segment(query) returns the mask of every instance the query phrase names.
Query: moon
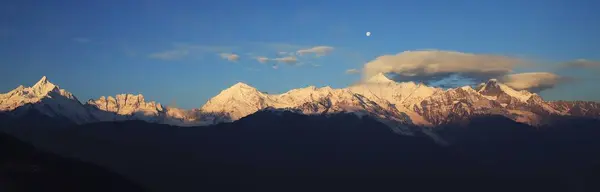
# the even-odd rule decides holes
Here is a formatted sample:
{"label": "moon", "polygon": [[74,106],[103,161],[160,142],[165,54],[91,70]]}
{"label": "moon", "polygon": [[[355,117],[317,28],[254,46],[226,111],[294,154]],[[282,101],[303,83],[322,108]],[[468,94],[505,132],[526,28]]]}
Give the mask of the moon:
{"label": "moon", "polygon": [[366,32],[366,36],[370,36],[371,34],[371,32]]}

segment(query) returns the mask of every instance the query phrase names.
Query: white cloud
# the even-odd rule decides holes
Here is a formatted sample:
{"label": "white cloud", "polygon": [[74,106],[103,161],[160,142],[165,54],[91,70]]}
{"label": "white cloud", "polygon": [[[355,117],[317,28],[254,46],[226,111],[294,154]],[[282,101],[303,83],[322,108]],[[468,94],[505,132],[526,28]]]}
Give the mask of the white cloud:
{"label": "white cloud", "polygon": [[267,63],[269,60],[269,58],[265,57],[256,57],[256,60],[261,63]]}
{"label": "white cloud", "polygon": [[188,55],[190,51],[186,50],[169,50],[171,51],[167,51],[156,53],[151,54],[150,57],[151,58],[166,60],[173,60],[180,59]]}
{"label": "white cloud", "polygon": [[558,84],[564,82],[566,79],[558,75],[552,73],[544,72],[533,72],[529,73],[523,73],[507,75],[501,78],[500,81],[510,87],[516,90],[527,90],[531,92],[539,92],[548,89],[552,88]]}
{"label": "white cloud", "polygon": [[438,80],[452,76],[459,76],[477,81],[484,81],[492,78],[496,78],[510,73],[515,66],[523,62],[522,60],[514,58],[502,56],[473,54],[450,51],[428,50],[422,50],[420,51],[407,51],[399,53],[395,55],[387,55],[381,56],[365,64],[363,70],[363,78],[366,79],[379,73],[391,73],[395,74],[397,79],[404,81],[420,81],[425,82]]}
{"label": "white cloud", "polygon": [[294,64],[298,61],[296,57],[292,56],[287,56],[289,57],[276,58],[272,59],[272,60],[282,63],[290,64]]}
{"label": "white cloud", "polygon": [[220,57],[229,61],[238,61],[239,59],[239,55],[231,53],[222,53],[221,52]]}
{"label": "white cloud", "polygon": [[600,68],[600,61],[594,61],[583,59],[579,59],[573,61],[567,62],[563,64],[564,67],[575,68]]}
{"label": "white cloud", "polygon": [[292,44],[286,43],[282,43],[262,42],[252,42],[247,44],[247,48],[249,48],[255,50],[259,50],[268,52],[272,53],[276,53],[285,52],[289,54],[291,53],[295,54],[295,51],[307,46]]}
{"label": "white cloud", "polygon": [[306,49],[302,49],[295,52],[299,55],[311,54],[312,53],[317,55],[318,56],[323,56],[328,54],[334,50],[334,48],[329,46],[318,46],[310,48]]}
{"label": "white cloud", "polygon": [[91,40],[87,38],[79,37],[75,37],[77,38],[73,38],[72,40],[78,43],[87,43],[91,42]]}
{"label": "white cloud", "polygon": [[238,47],[230,46],[215,46],[199,45],[180,43],[174,43],[172,49],[161,52],[153,53],[148,56],[151,58],[166,60],[172,60],[181,59],[187,56],[194,55],[201,55],[209,53],[231,52]]}
{"label": "white cloud", "polygon": [[347,71],[346,69],[346,74],[356,74],[360,73],[360,70],[356,69],[348,69]]}

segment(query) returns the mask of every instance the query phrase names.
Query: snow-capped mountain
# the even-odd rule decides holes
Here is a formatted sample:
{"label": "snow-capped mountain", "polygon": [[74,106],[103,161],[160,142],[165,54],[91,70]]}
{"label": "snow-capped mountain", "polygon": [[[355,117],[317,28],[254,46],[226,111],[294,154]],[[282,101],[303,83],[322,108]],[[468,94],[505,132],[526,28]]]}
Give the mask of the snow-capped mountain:
{"label": "snow-capped mountain", "polygon": [[548,103],[551,107],[563,113],[572,115],[576,116],[591,117],[600,117],[600,103],[587,101],[554,101]]}
{"label": "snow-capped mountain", "polygon": [[119,94],[114,97],[110,96],[106,97],[102,95],[99,99],[93,100],[89,100],[85,105],[93,117],[98,121],[111,121],[134,120],[143,120],[148,122],[168,124],[180,126],[196,126],[201,125],[212,124],[215,122],[201,118],[201,115],[191,110],[186,110],[170,107],[165,107],[159,103],[152,101],[146,101],[142,94],[135,95],[133,94]]}
{"label": "snow-capped mountain", "polygon": [[161,114],[164,110],[162,105],[155,102],[146,102],[143,95],[124,94],[120,94],[115,97],[110,96],[106,97],[102,96],[96,100],[89,100],[86,104],[93,109],[98,109],[105,112],[112,112],[110,113],[93,113],[96,118],[101,121],[121,120],[122,119],[129,116],[133,116],[135,118],[143,119],[149,121],[157,121],[157,119]]}
{"label": "snow-capped mountain", "polygon": [[368,115],[378,119],[401,132],[407,132],[404,125],[413,124],[423,126],[431,126],[464,121],[479,115],[502,115],[516,121],[533,125],[542,125],[557,116],[571,116],[600,117],[600,104],[595,102],[567,101],[548,102],[543,100],[539,95],[522,90],[518,91],[493,79],[474,87],[466,86],[457,88],[443,89],[412,82],[395,82],[383,74],[378,74],[364,81],[345,88],[336,89],[329,87],[318,88],[313,86],[291,90],[281,94],[267,94],[245,83],[238,83],[222,91],[198,109],[187,110],[165,106],[153,101],[146,101],[143,95],[123,94],[90,100],[85,104],[81,104],[74,95],[51,83],[44,77],[32,87],[21,86],[5,94],[0,94],[0,111],[18,114],[33,109],[49,116],[65,118],[79,124],[102,121],[143,120],[149,122],[185,126],[206,125],[237,120],[261,110],[283,110],[312,115],[324,115],[336,113],[353,113],[360,116]]}
{"label": "snow-capped mountain", "polygon": [[532,125],[538,125],[543,124],[553,116],[571,115],[572,114],[555,109],[550,103],[543,100],[539,95],[522,90],[517,91],[504,84],[500,83],[495,79],[491,79],[487,82],[481,84],[474,89],[468,86],[450,89],[437,93],[429,97],[417,105],[413,108],[418,114],[422,115],[425,119],[434,124],[441,124],[464,120],[477,115],[488,115],[492,114],[505,116],[518,122],[525,123]]}
{"label": "snow-capped mountain", "polygon": [[261,110],[269,108],[274,109],[288,109],[292,111],[298,111],[304,114],[324,114],[348,112],[370,115],[381,118],[392,119],[396,121],[405,122],[409,120],[390,103],[382,101],[375,102],[363,96],[346,89],[334,89],[327,87],[317,88],[313,86],[298,89],[294,89],[282,94],[266,94],[259,91],[255,88],[243,83],[238,83],[233,86],[223,91],[211,99],[199,110],[205,113],[218,113],[223,114],[231,118],[231,120],[237,120]]}
{"label": "snow-capped mountain", "polygon": [[87,123],[92,122],[95,120],[87,111],[75,96],[69,92],[53,84],[44,76],[36,84],[31,87],[18,86],[16,89],[4,94],[0,94],[0,111],[5,112],[12,112],[12,114],[19,115],[23,113],[27,113],[30,110],[36,110],[41,113],[51,117],[61,118],[65,118],[76,123]]}
{"label": "snow-capped mountain", "polygon": [[345,88],[348,90],[355,93],[360,94],[380,104],[385,105],[389,102],[399,111],[404,113],[409,116],[413,123],[420,125],[432,125],[420,115],[415,113],[415,111],[411,109],[417,104],[436,93],[444,91],[439,88],[429,87],[422,84],[417,84],[413,82],[406,82],[398,83],[390,79],[380,72],[379,74],[372,77],[361,83]]}

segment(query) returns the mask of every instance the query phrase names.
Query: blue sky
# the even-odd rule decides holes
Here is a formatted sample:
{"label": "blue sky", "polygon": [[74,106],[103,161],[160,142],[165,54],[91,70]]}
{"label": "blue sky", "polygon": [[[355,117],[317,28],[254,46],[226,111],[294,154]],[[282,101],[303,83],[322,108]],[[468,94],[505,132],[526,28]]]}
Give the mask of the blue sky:
{"label": "blue sky", "polygon": [[[365,63],[381,55],[398,53],[409,50],[432,49],[527,58],[537,63],[533,68],[515,68],[515,72],[529,72],[546,71],[577,78],[577,80],[540,93],[547,99],[567,99],[600,100],[600,91],[595,86],[597,71],[586,69],[556,70],[559,64],[577,59],[600,61],[600,13],[596,10],[600,3],[592,0],[536,0],[474,1],[460,0],[406,1],[402,0],[378,1],[323,1],[309,0],[299,1],[273,0],[238,1],[224,0],[214,1],[130,0],[78,1],[56,0],[52,1],[10,0],[0,7],[0,92],[6,92],[22,84],[29,86],[45,75],[53,82],[72,92],[83,102],[90,98],[121,93],[143,93],[147,99],[186,108],[199,108],[207,99],[239,81],[245,82],[263,91],[275,93],[310,85],[342,88],[361,79],[361,74],[345,74],[348,69],[361,69]],[[282,58],[289,56],[278,52],[292,52],[317,46],[327,46],[334,49],[326,55],[306,54],[298,57],[295,65],[281,63],[273,68],[277,61],[260,64],[255,57]],[[233,62],[221,57],[222,52],[239,55],[238,61]],[[372,36],[366,38],[365,31],[372,31]]]}

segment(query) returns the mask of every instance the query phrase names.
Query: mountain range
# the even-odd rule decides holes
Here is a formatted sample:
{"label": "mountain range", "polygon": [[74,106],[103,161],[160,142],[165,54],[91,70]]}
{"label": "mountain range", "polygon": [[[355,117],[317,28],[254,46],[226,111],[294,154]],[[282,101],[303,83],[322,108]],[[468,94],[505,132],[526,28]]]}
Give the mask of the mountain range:
{"label": "mountain range", "polygon": [[[222,91],[199,108],[188,110],[164,106],[156,102],[148,101],[141,95],[123,94],[105,97],[83,103],[71,93],[43,78],[31,87],[20,86],[10,92],[0,95],[0,130],[50,153],[99,166],[123,176],[151,191],[387,191],[391,189],[421,191],[459,190],[466,191],[598,191],[597,181],[600,177],[600,144],[599,140],[600,108],[598,103],[581,101],[545,101],[537,94],[512,88],[493,79],[473,87],[467,86],[457,88],[443,89],[412,82],[396,82],[380,74],[364,81],[342,89],[309,87],[291,90],[281,94],[268,94],[244,83],[238,83]],[[14,158],[8,146],[0,152]],[[73,171],[69,171],[64,178],[80,177]],[[12,182],[14,186],[25,187],[29,185]],[[41,181],[33,179],[24,179],[32,184]]]}
{"label": "mountain range", "polygon": [[473,87],[469,86],[446,89],[431,87],[421,83],[407,82],[396,82],[381,73],[368,79],[345,88],[337,89],[326,87],[319,88],[312,86],[296,89],[280,94],[267,94],[245,83],[238,83],[222,91],[199,108],[188,110],[165,106],[153,101],[146,101],[143,95],[121,94],[114,96],[102,96],[95,100],[91,99],[83,103],[73,94],[52,83],[44,76],[32,87],[19,86],[8,93],[0,94],[0,111],[11,116],[19,116],[34,110],[50,117],[63,119],[76,124],[83,124],[97,122],[132,120],[142,120],[147,122],[183,126],[201,126],[234,121],[261,110],[286,110],[308,115],[323,115],[339,113],[352,113],[360,116],[367,115],[385,122],[405,134],[412,134],[406,126],[430,127],[463,122],[480,115],[501,115],[518,122],[536,126],[541,126],[552,123],[556,118],[572,116],[600,118],[600,103],[585,101],[545,101],[537,94],[522,90],[516,90],[493,79]]}

